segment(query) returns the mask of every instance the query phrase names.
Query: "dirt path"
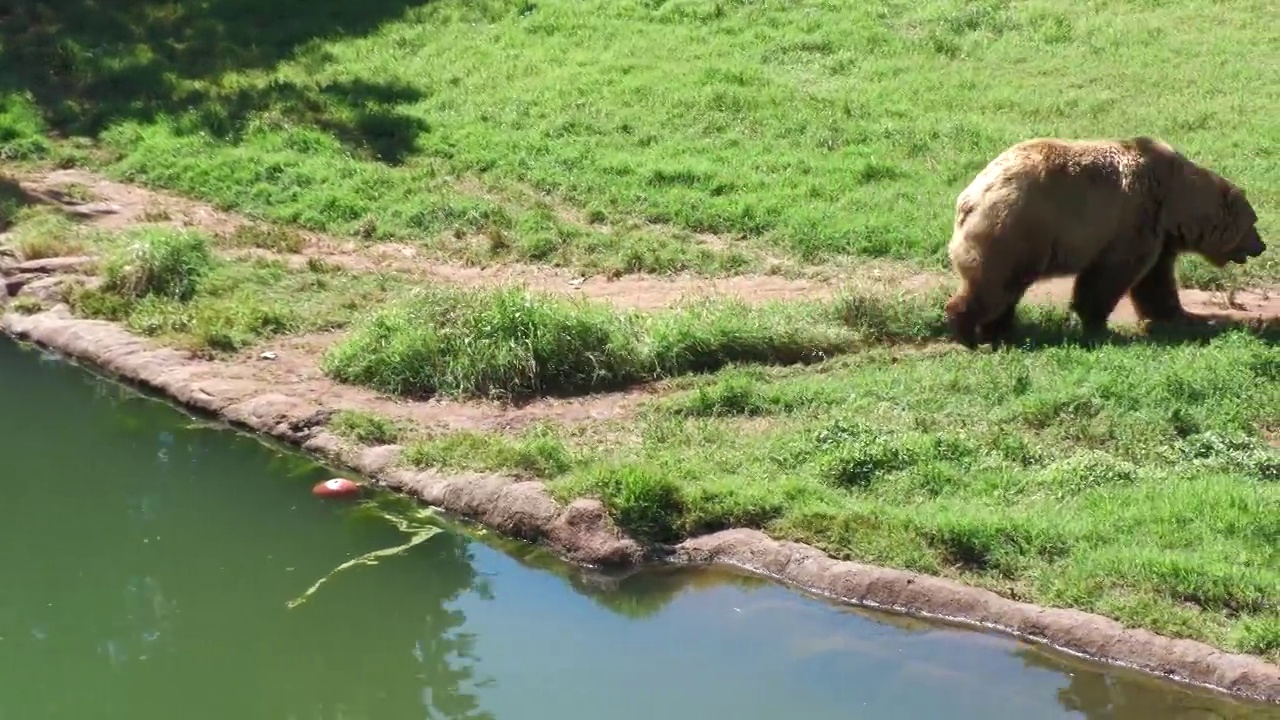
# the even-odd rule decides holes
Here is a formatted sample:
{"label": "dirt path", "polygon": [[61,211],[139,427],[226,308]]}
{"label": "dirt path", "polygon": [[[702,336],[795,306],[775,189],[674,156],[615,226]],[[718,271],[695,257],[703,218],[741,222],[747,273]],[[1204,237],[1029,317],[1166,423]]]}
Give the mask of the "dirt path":
{"label": "dirt path", "polygon": [[[883,292],[923,292],[940,286],[951,287],[954,281],[946,274],[912,272],[890,262],[869,262],[842,273],[828,270],[826,278],[792,278],[755,274],[712,279],[681,275],[666,277],[636,274],[613,278],[603,276],[583,277],[562,269],[516,264],[481,267],[423,259],[413,245],[389,243],[370,244],[338,239],[317,233],[301,232],[306,241],[299,253],[276,253],[259,249],[228,250],[229,255],[270,255],[299,266],[317,258],[351,271],[404,273],[428,280],[474,287],[517,283],[534,289],[568,295],[581,295],[631,308],[649,310],[669,307],[683,300],[709,296],[732,296],[754,303],[794,300],[818,300],[830,298],[847,286]],[[208,204],[170,194],[117,182],[77,168],[19,177],[24,189],[80,218],[90,226],[112,231],[146,223],[199,229],[225,238],[251,222],[242,216],[217,209]],[[1182,289],[1183,304],[1190,312],[1225,319],[1261,321],[1280,319],[1280,290],[1245,290],[1228,299],[1225,295],[1192,289]],[[1065,305],[1071,295],[1071,279],[1056,279],[1040,283],[1028,293],[1028,302]],[[1115,323],[1132,323],[1138,320],[1131,304],[1126,298],[1112,315]],[[94,199],[84,203],[84,195]]]}

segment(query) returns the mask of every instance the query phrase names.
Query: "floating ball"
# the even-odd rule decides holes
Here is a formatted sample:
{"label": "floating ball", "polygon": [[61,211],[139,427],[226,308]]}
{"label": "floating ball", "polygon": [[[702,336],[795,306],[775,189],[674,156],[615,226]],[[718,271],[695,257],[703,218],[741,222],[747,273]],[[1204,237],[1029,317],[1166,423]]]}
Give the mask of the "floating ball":
{"label": "floating ball", "polygon": [[361,485],[353,481],[343,478],[334,478],[318,484],[313,489],[313,494],[319,496],[345,496],[357,494],[361,491]]}

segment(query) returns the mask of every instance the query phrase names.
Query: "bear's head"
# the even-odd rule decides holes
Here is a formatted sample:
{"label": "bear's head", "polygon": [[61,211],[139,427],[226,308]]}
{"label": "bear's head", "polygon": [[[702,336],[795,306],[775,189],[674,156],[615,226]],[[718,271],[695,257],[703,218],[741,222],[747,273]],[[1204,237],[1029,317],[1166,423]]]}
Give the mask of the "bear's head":
{"label": "bear's head", "polygon": [[1207,228],[1199,248],[1200,253],[1216,266],[1223,267],[1230,263],[1242,264],[1261,255],[1267,249],[1257,228],[1258,215],[1242,191],[1226,180],[1219,180],[1218,187],[1221,198],[1219,214],[1216,221]]}
{"label": "bear's head", "polygon": [[1168,229],[1177,237],[1184,248],[1201,255],[1216,267],[1224,267],[1231,263],[1243,264],[1261,255],[1266,248],[1257,227],[1258,215],[1242,190],[1219,174],[1200,168],[1193,168],[1186,178],[1187,182],[1181,187],[1184,191],[1172,205],[1173,212],[1165,218],[1169,223]]}

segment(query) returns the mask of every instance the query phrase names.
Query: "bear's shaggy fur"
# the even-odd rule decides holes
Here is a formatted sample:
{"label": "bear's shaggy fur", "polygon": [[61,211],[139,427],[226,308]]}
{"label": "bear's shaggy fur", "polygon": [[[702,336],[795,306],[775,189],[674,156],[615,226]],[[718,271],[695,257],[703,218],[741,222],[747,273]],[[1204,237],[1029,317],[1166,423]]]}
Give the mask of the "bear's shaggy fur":
{"label": "bear's shaggy fur", "polygon": [[1127,292],[1140,316],[1148,320],[1174,320],[1184,317],[1178,294],[1174,261],[1183,252],[1196,252],[1218,267],[1245,262],[1266,249],[1256,227],[1257,214],[1241,190],[1218,174],[1191,161],[1166,144],[1145,136],[1119,140],[1069,140],[1042,137],[1014,144],[990,162],[958,196],[948,255],[963,285],[945,306],[953,338],[971,349],[986,341],[994,345],[1012,330],[1017,305],[1032,284],[1045,277],[1076,276],[1071,305],[1088,334],[1104,330],[1109,316]]}

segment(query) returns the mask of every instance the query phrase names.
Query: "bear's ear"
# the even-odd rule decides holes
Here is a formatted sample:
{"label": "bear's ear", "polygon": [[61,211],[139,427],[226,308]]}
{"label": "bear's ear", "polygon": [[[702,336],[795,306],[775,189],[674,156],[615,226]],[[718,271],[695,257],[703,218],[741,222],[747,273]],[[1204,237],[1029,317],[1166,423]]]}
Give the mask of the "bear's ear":
{"label": "bear's ear", "polygon": [[1257,214],[1242,188],[1227,182],[1228,186],[1224,194],[1224,201],[1230,214],[1245,221],[1249,224],[1255,224],[1258,219]]}

